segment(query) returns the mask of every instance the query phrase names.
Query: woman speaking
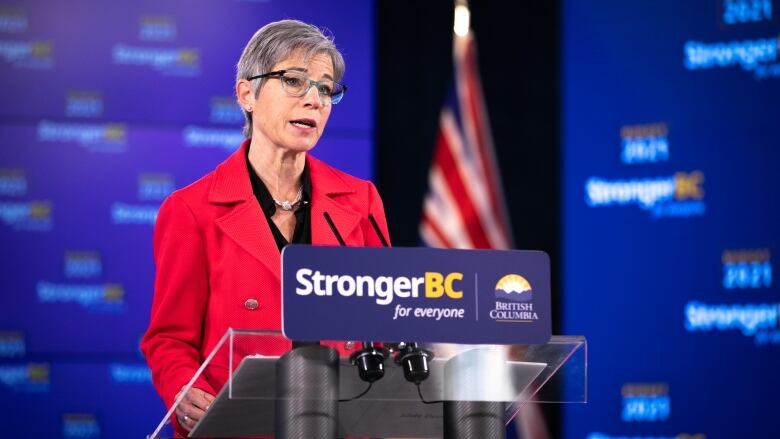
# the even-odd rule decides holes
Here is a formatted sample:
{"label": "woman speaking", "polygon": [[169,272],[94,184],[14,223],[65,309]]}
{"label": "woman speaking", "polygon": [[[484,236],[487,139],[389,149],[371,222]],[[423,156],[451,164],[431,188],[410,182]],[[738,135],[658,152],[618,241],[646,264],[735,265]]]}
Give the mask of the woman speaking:
{"label": "woman speaking", "polygon": [[[238,62],[235,89],[238,103],[245,114],[245,140],[227,160],[196,182],[169,195],[160,209],[154,232],[155,288],[150,323],[140,345],[151,369],[154,385],[169,408],[227,329],[281,330],[280,250],[289,243],[339,246],[339,239],[352,246],[380,246],[381,240],[368,220],[371,214],[385,237],[388,233],[381,199],[372,184],[332,168],[308,154],[322,136],[333,107],[344,98],[347,87],[340,82],[344,72],[344,59],[331,40],[314,26],[295,20],[285,20],[265,25],[249,40]],[[207,368],[175,411],[179,434],[192,429],[229,376],[227,359],[213,358],[214,367]]]}

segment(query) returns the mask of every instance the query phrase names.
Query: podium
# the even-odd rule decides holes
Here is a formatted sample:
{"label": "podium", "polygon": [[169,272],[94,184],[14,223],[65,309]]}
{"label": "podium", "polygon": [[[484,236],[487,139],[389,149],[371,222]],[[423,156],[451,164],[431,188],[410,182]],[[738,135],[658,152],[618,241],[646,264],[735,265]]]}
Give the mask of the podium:
{"label": "podium", "polygon": [[[426,352],[424,362],[429,372],[427,378],[411,382],[402,362],[392,352],[393,345],[389,345],[389,357],[384,363],[384,377],[371,383],[362,380],[350,353],[361,346],[361,342],[347,341],[305,346],[289,350],[289,342],[280,332],[229,329],[189,382],[187,390],[200,379],[226,381],[204,416],[190,433],[189,437],[243,437],[258,436],[288,438],[336,437],[407,438],[503,438],[506,425],[516,417],[524,404],[551,403],[583,403],[587,401],[587,342],[582,336],[554,336],[545,344],[519,345],[473,345],[440,343],[422,344],[417,348]],[[147,439],[174,438],[171,420],[180,397]]]}

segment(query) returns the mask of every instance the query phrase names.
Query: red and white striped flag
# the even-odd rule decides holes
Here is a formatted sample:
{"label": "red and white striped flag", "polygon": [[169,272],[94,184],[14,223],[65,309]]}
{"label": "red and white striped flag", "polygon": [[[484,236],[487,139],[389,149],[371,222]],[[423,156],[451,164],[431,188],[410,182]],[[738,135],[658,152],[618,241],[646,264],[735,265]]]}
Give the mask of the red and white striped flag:
{"label": "red and white striped flag", "polygon": [[487,113],[482,94],[476,59],[476,45],[471,31],[462,36],[454,35],[454,78],[449,100],[442,109],[432,165],[429,176],[429,192],[425,198],[420,231],[422,242],[430,247],[474,249],[508,249],[513,246],[511,228],[505,206],[499,170],[496,162]]}
{"label": "red and white striped flag", "polygon": [[[463,36],[454,35],[454,77],[449,99],[442,109],[432,165],[429,176],[429,193],[425,196],[420,232],[422,242],[429,247],[472,249],[509,249],[513,247],[513,239],[491,135],[485,103],[483,99],[476,55],[476,43],[471,31],[467,31]],[[518,439],[545,439],[549,437],[543,415],[538,404],[532,402],[522,405],[515,419],[515,428]]]}

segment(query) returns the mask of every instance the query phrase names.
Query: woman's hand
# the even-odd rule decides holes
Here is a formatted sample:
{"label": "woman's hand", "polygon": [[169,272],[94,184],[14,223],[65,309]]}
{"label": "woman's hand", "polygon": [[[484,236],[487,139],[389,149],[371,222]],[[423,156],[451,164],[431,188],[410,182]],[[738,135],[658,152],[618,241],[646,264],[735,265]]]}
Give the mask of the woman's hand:
{"label": "woman's hand", "polygon": [[[192,387],[187,393],[181,402],[177,407],[175,413],[181,426],[189,432],[201,418],[209,407],[215,397],[212,395],[200,389]],[[177,396],[177,400],[184,388],[184,386]]]}

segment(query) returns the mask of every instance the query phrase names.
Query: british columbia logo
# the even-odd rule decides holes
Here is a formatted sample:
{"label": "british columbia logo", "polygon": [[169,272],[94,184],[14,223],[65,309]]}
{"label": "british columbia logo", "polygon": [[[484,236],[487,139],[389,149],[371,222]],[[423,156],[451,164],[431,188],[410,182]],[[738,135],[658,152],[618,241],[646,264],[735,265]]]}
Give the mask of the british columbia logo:
{"label": "british columbia logo", "polygon": [[510,274],[502,277],[497,283],[495,289],[495,308],[490,311],[490,317],[498,322],[530,323],[539,319],[538,315],[533,308],[533,291],[529,282],[522,276],[515,274]]}

